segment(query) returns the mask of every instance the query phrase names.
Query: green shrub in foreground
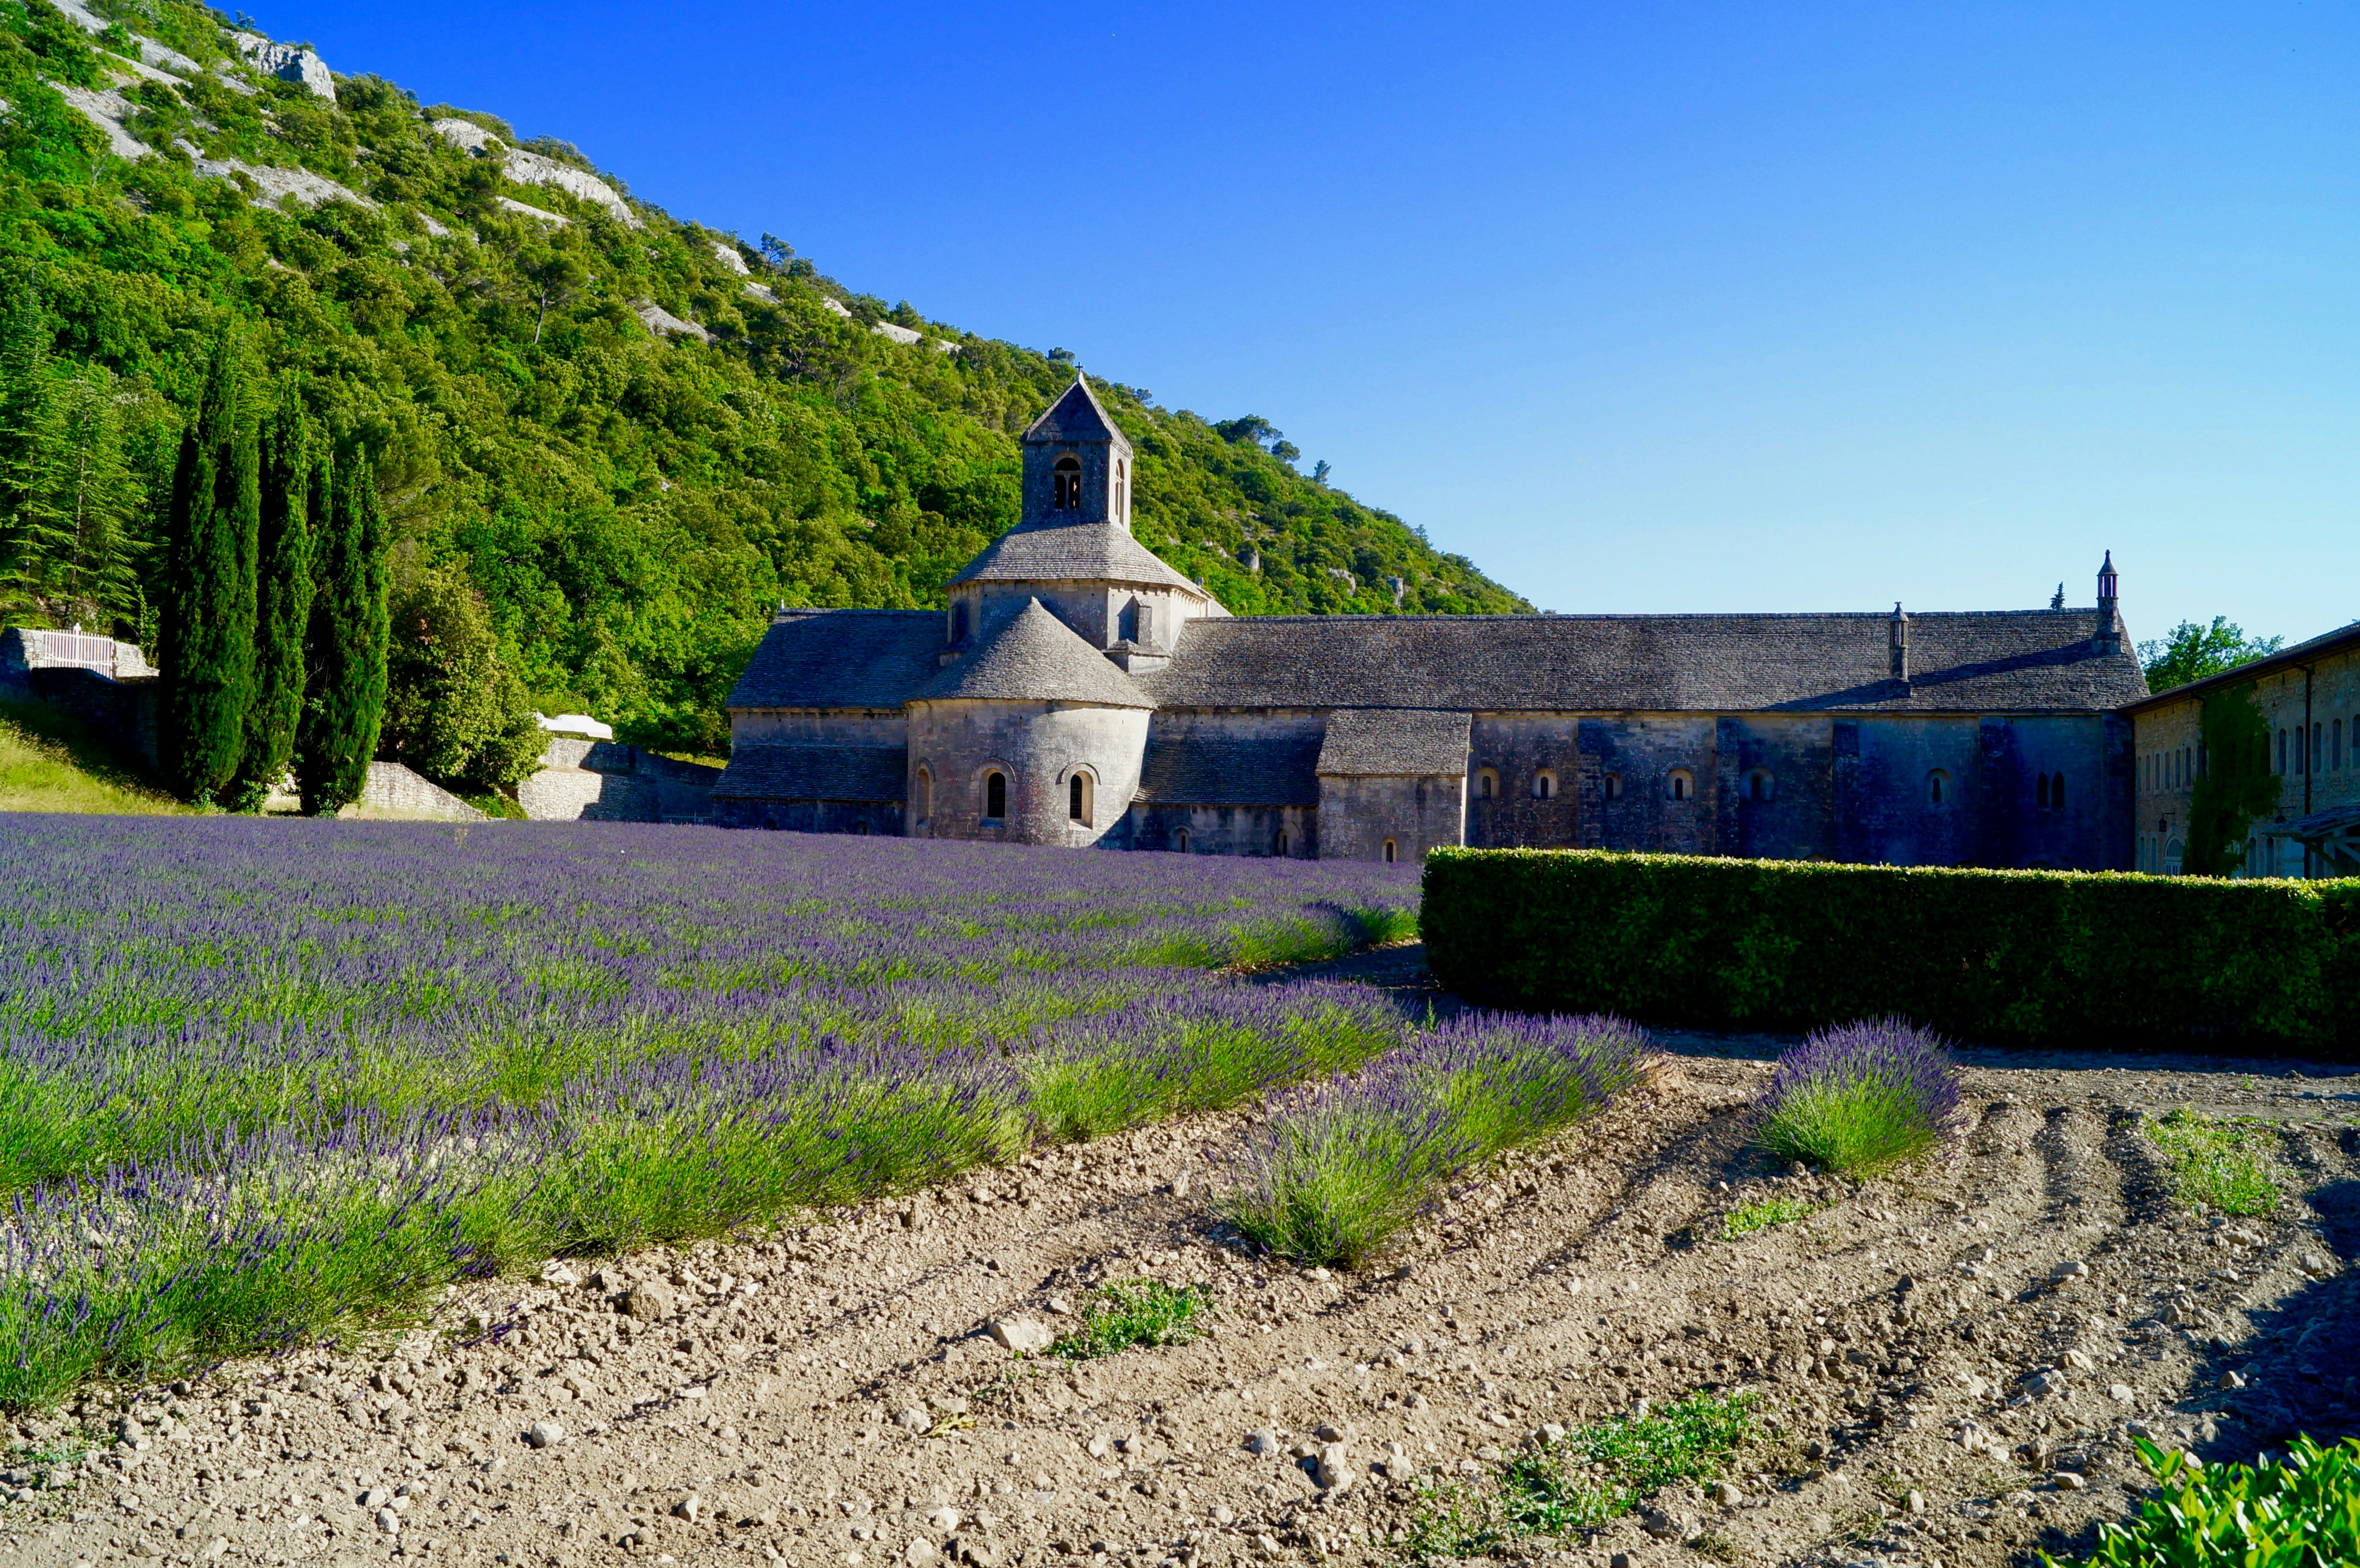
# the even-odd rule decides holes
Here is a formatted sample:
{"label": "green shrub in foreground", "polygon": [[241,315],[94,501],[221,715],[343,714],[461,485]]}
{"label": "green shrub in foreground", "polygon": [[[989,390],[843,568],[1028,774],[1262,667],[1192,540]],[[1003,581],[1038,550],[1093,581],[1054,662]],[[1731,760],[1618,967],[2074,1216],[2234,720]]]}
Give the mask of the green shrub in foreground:
{"label": "green shrub in foreground", "polygon": [[2226,1464],[2205,1467],[2183,1452],[2166,1453],[2142,1438],[2137,1451],[2158,1485],[2158,1494],[2143,1504],[2139,1517],[2128,1526],[2102,1525],[2099,1549],[2083,1562],[2091,1568],[2324,1568],[2360,1563],[2360,1438],[2347,1437],[2330,1448],[2302,1435],[2274,1463],[2265,1454],[2257,1465]]}
{"label": "green shrub in foreground", "polygon": [[2221,881],[2108,873],[1892,867],[1576,851],[1442,850],[1426,858],[1421,918],[1430,968],[1444,985],[1486,1003],[1532,1011],[1610,1012],[1642,1021],[1717,1027],[1807,1028],[1894,1014],[1960,1038],[1990,1041],[2202,1041],[2278,1053],[2360,1053],[2360,881]]}

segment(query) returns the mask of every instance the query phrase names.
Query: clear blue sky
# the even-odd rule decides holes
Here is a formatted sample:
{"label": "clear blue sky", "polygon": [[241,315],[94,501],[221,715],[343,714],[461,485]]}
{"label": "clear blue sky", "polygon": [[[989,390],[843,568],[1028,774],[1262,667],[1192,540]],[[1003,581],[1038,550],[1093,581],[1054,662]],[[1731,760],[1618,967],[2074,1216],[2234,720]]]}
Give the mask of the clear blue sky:
{"label": "clear blue sky", "polygon": [[780,234],[842,282],[983,334],[1076,350],[1086,366],[1212,418],[1263,413],[1354,495],[1399,513],[1543,606],[1565,611],[1996,608],[2091,599],[2101,551],[2114,549],[2135,635],[2215,614],[2297,641],[2360,614],[2360,12],[2341,5],[1546,5],[1530,6],[812,5],[273,1],[256,19],[278,37],[313,40],[330,63],[575,142],[647,200],[727,231]]}

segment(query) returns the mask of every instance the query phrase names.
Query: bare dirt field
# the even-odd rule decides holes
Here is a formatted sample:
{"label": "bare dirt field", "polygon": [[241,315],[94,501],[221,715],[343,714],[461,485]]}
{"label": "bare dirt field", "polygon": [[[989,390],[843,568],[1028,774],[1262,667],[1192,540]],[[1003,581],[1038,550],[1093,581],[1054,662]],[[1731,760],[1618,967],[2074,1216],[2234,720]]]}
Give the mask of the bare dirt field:
{"label": "bare dirt field", "polygon": [[[363,1347],[230,1366],[197,1384],[104,1394],[19,1429],[0,1542],[27,1562],[429,1563],[785,1562],[798,1568],[991,1568],[1394,1561],[1480,1517],[1502,1465],[1541,1434],[1703,1390],[1755,1390],[1765,1431],[1709,1490],[1675,1486],[1595,1535],[1508,1534],[1484,1547],[1502,1556],[1655,1568],[1692,1563],[1998,1564],[2084,1547],[2141,1492],[2131,1435],[2245,1461],[2299,1429],[2323,1437],[2360,1427],[2360,1075],[2323,1065],[1967,1050],[1969,1131],[1948,1157],[1856,1186],[1775,1168],[1746,1145],[1746,1112],[1783,1039],[1659,1032],[1666,1058],[1647,1085],[1579,1129],[1458,1190],[1396,1256],[1359,1276],[1302,1272],[1248,1255],[1210,1210],[1243,1121],[1212,1117],[1042,1155],[974,1183],[841,1212],[756,1241],[552,1267],[551,1283],[453,1290],[431,1321]],[[2201,1215],[2174,1197],[2149,1120],[2179,1106],[2267,1121],[2286,1200],[2266,1218]],[[1012,1354],[990,1325],[1067,1327],[1098,1282],[1142,1276],[1206,1287],[1217,1307],[1203,1337],[1085,1362]],[[1408,947],[1328,967],[1396,992],[1405,1008],[1447,1010]],[[1811,1206],[1808,1217],[1724,1241],[1724,1216],[1768,1197]]]}

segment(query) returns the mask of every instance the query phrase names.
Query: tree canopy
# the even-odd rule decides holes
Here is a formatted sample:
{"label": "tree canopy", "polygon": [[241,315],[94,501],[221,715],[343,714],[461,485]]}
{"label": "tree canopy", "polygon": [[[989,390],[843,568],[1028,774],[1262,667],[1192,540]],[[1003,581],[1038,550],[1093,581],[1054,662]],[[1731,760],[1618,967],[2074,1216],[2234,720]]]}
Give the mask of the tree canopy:
{"label": "tree canopy", "polygon": [[2278,652],[2284,642],[2281,637],[2248,637],[2240,627],[2217,615],[2208,627],[2193,621],[2181,621],[2166,638],[2139,642],[2137,652],[2151,690],[2159,692],[2230,670]]}

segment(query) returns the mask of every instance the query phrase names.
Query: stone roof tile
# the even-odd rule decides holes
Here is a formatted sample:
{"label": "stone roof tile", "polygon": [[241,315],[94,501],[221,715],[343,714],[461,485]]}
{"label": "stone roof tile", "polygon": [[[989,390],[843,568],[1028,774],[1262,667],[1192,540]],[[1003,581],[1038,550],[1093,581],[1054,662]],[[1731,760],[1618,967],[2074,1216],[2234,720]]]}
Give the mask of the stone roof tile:
{"label": "stone roof tile", "polygon": [[933,611],[835,609],[786,611],[774,620],[725,705],[732,708],[898,708],[936,674],[944,638],[942,616]]}
{"label": "stone roof tile", "polygon": [[2145,695],[2145,680],[2134,654],[2092,652],[2096,611],[2084,609],[1911,614],[1912,676],[1907,689],[1890,677],[1885,613],[1595,616],[1302,616],[1195,620],[1183,626],[1170,665],[1140,680],[1163,708],[1383,707],[1455,711],[1633,712],[1886,711],[1962,712],[2085,712],[2109,709]]}
{"label": "stone roof tile", "polygon": [[1317,764],[1321,746],[1319,731],[1245,736],[1199,732],[1160,733],[1151,729],[1137,799],[1151,804],[1206,806],[1317,806],[1319,795]]}
{"label": "stone roof tile", "polygon": [[1127,454],[1131,451],[1131,444],[1096,399],[1085,377],[1077,367],[1074,383],[1026,430],[1022,439],[1026,443],[1109,442]]}
{"label": "stone roof tile", "polygon": [[1404,776],[1463,776],[1467,770],[1471,728],[1471,714],[1391,709],[1343,709],[1329,713],[1316,771],[1322,775]]}
{"label": "stone roof tile", "polygon": [[985,635],[977,648],[912,696],[914,701],[963,699],[1079,702],[1116,707],[1152,708],[1154,705],[1137,685],[1033,598],[1019,612]]}
{"label": "stone roof tile", "polygon": [[1034,582],[1088,581],[1182,588],[1204,598],[1206,591],[1154,554],[1127,531],[1111,523],[1030,525],[1020,527],[1000,536],[952,579],[953,584],[994,581]]}

